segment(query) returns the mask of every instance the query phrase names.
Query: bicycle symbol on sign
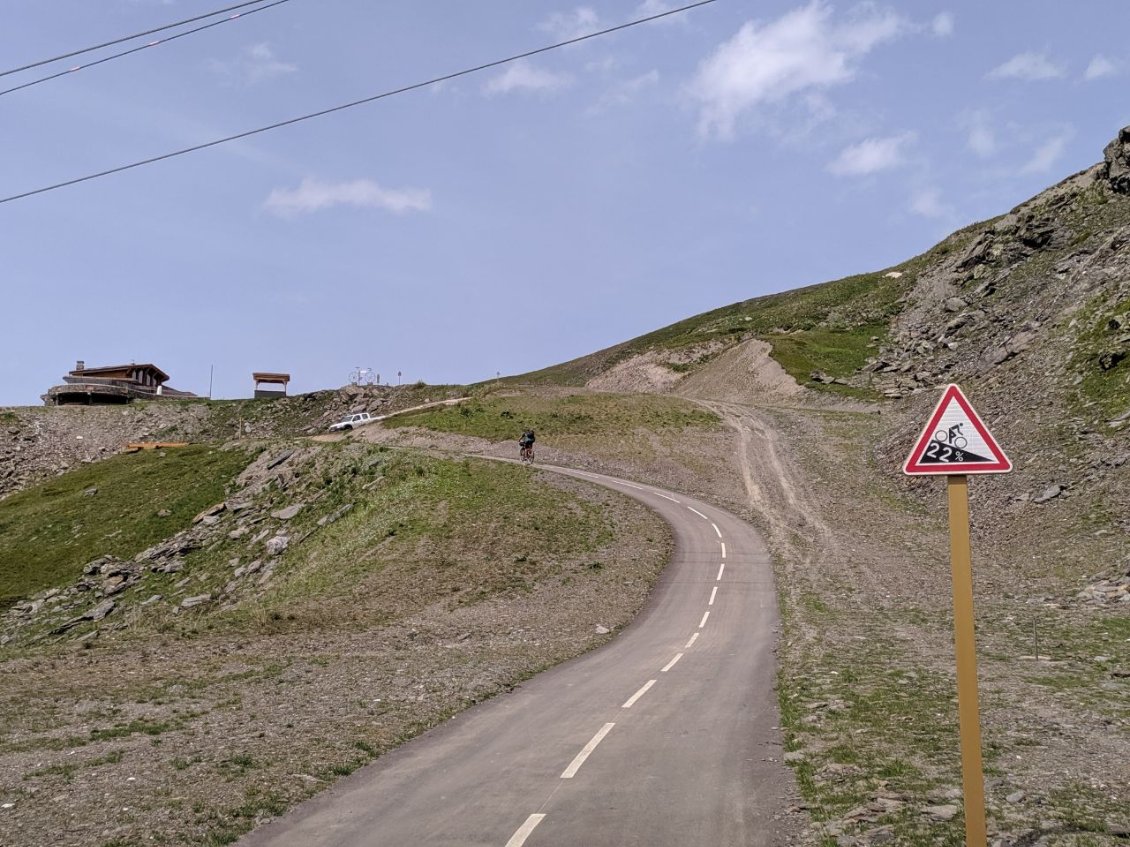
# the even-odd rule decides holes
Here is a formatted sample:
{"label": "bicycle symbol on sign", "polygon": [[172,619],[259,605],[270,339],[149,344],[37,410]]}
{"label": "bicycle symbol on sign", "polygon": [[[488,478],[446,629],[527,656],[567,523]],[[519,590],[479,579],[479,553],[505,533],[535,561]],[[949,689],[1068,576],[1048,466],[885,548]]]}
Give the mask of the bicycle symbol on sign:
{"label": "bicycle symbol on sign", "polygon": [[963,450],[968,444],[967,439],[960,434],[964,423],[958,423],[946,429],[941,429],[936,432],[925,452],[925,456],[940,462],[959,462],[964,460]]}

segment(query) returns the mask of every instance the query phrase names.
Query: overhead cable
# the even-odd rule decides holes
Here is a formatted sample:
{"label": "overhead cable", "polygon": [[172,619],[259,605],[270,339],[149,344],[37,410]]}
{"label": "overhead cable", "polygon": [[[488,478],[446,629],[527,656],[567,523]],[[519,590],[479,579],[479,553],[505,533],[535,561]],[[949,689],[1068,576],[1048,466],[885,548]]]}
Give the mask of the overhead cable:
{"label": "overhead cable", "polygon": [[247,7],[260,4],[265,0],[247,0],[247,1],[165,25],[131,35],[121,37],[95,45],[34,62],[12,69],[0,71],[0,77],[18,73],[58,61],[119,44],[167,30]]}
{"label": "overhead cable", "polygon": [[472,67],[392,90],[225,137],[54,184],[14,195],[0,198],[0,204],[6,203],[107,176],[245,138],[412,91],[438,84],[582,42],[717,2],[717,0],[700,0],[693,3],[594,32]]}
{"label": "overhead cable", "polygon": [[249,16],[253,14],[290,1],[291,0],[274,0],[265,5],[242,12],[235,13],[224,19],[206,24],[126,50],[80,65],[8,88],[0,91],[0,96],[5,95],[46,82],[138,52],[165,44],[183,37]]}

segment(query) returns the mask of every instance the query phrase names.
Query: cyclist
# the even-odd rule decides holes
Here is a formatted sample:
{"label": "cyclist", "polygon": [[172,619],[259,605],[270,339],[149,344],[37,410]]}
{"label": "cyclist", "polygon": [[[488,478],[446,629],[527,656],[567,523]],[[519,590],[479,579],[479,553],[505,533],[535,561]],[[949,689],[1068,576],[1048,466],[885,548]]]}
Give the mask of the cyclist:
{"label": "cyclist", "polygon": [[533,446],[536,440],[535,434],[533,429],[526,429],[519,440],[520,452],[520,458],[529,461],[533,461]]}

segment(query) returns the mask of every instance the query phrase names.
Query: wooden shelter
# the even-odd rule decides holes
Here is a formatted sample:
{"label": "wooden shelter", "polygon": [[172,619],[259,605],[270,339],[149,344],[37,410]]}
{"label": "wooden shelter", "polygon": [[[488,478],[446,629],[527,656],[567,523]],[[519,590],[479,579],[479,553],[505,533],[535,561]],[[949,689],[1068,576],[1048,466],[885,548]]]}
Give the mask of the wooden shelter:
{"label": "wooden shelter", "polygon": [[[287,387],[290,380],[290,374],[265,372],[256,372],[252,374],[255,385],[254,397],[258,399],[286,397]],[[272,385],[280,385],[282,389],[260,389],[261,384]]]}

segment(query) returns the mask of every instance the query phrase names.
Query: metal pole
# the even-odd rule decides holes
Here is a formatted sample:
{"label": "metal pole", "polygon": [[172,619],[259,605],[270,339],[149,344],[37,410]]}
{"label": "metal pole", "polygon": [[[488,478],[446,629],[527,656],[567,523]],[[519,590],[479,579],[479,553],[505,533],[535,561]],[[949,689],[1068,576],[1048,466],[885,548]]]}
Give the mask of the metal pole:
{"label": "metal pole", "polygon": [[209,389],[208,392],[208,399],[211,400],[212,398],[213,383],[214,365],[210,365]]}
{"label": "metal pole", "polygon": [[949,474],[947,481],[950,529],[959,720],[961,744],[966,840],[966,847],[986,847],[986,834],[982,755],[979,716],[974,621],[967,476]]}

